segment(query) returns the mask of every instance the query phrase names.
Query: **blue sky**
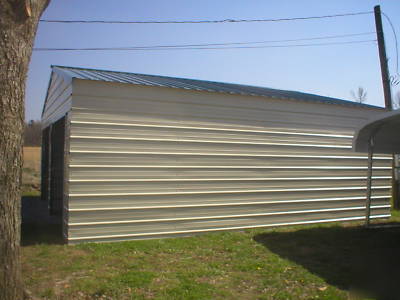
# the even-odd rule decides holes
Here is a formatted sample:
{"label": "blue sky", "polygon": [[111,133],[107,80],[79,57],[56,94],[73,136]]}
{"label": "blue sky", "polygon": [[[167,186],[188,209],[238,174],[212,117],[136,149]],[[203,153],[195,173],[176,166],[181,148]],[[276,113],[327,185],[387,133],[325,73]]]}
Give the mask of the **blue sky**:
{"label": "blue sky", "polygon": [[[26,119],[40,119],[50,74],[50,65],[61,65],[200,79],[253,85],[306,92],[345,99],[351,99],[350,91],[362,86],[367,90],[367,103],[380,106],[384,105],[377,46],[374,42],[362,44],[338,45],[311,47],[215,50],[148,51],[66,52],[34,52],[31,59],[26,92]],[[92,24],[63,24],[43,23],[39,26],[34,47],[110,47],[237,42],[247,42],[303,38],[369,32],[375,31],[374,16],[369,14],[357,16],[301,21],[266,23],[189,24],[156,24],[114,25]],[[125,20],[173,20],[286,18],[338,14],[351,12],[372,11],[374,6],[380,4],[381,8],[391,19],[400,38],[400,1],[338,0],[334,1],[298,0],[254,0],[250,1],[238,0],[172,0],[120,1],[98,0],[53,0],[41,18],[46,19]],[[388,23],[384,19],[384,30],[391,74],[396,74],[394,37]],[[374,34],[364,36],[333,40],[325,42],[376,39]],[[395,94],[400,86],[392,88]]]}

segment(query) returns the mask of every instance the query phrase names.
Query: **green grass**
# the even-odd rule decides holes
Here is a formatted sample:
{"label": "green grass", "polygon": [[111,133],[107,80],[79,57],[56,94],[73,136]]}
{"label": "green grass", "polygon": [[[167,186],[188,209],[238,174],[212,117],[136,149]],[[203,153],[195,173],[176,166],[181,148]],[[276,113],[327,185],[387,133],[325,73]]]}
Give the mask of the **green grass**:
{"label": "green grass", "polygon": [[[365,230],[360,223],[348,223],[274,228],[270,229],[206,234],[193,237],[97,244],[92,243],[73,246],[62,245],[57,237],[60,227],[33,227],[23,228],[22,249],[24,283],[34,296],[49,299],[259,299],[348,299],[354,297],[383,299],[396,293],[398,272],[400,265],[398,257],[400,252],[400,229],[394,228]],[[398,222],[400,214],[396,212],[392,222]]]}
{"label": "green grass", "polygon": [[22,190],[22,196],[25,197],[39,197],[41,194],[41,192],[37,190]]}
{"label": "green grass", "polygon": [[22,170],[22,185],[21,189],[24,196],[36,196],[40,195],[40,170],[34,168],[24,167]]}

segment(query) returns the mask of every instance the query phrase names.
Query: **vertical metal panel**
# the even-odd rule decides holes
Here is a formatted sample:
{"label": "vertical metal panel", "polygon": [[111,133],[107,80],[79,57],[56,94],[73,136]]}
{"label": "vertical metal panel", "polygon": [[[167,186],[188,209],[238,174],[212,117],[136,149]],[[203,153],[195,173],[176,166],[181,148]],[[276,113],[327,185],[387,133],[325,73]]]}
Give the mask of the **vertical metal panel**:
{"label": "vertical metal panel", "polygon": [[50,164],[50,199],[49,204],[50,214],[62,216],[63,207],[64,187],[64,173],[65,167],[64,156],[65,134],[65,116],[53,124],[52,125],[50,144],[51,149]]}
{"label": "vertical metal panel", "polygon": [[47,127],[42,130],[42,136],[41,159],[41,200],[47,202],[49,201],[49,184],[50,176],[49,178],[50,172],[49,173],[50,153],[50,127]]}
{"label": "vertical metal panel", "polygon": [[66,186],[68,177],[68,162],[65,158],[65,154],[69,154],[69,146],[68,142],[69,136],[68,128],[65,123],[66,115],[70,111],[72,90],[71,79],[63,77],[53,72],[50,81],[42,114],[43,139],[42,146],[42,198],[49,202],[49,214],[58,215],[63,225],[63,234],[66,238],[68,232],[65,214],[68,211],[63,207],[66,202],[65,195],[68,195],[68,187]]}
{"label": "vertical metal panel", "polygon": [[64,176],[63,197],[62,220],[62,229],[64,240],[68,243],[68,234],[69,212],[69,166],[70,152],[69,154],[70,146],[70,122],[71,122],[70,118],[71,114],[67,113],[65,117],[64,146],[64,152],[63,150],[64,158]]}
{"label": "vertical metal panel", "polygon": [[[74,86],[69,142],[68,227],[68,239],[70,243],[86,241],[105,241],[185,235],[198,232],[293,224],[362,219],[364,214],[366,170],[366,156],[351,152],[353,130],[358,124],[378,111],[371,108],[352,107],[270,99],[259,97],[220,94],[151,87],[139,87],[123,84],[78,81]],[[375,158],[372,197],[371,217],[384,217],[389,215],[391,168],[391,157],[380,155]]]}

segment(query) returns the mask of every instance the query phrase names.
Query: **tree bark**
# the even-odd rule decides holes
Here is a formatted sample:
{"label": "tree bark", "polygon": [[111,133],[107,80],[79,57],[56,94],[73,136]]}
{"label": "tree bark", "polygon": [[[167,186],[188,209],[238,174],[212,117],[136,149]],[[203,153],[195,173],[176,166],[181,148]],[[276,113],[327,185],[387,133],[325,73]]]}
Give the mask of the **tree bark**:
{"label": "tree bark", "polygon": [[24,110],[25,82],[34,39],[39,19],[50,0],[0,0],[0,299],[4,300],[15,299],[23,299],[23,290],[21,278],[20,263],[20,195],[22,160],[22,141],[24,121]]}

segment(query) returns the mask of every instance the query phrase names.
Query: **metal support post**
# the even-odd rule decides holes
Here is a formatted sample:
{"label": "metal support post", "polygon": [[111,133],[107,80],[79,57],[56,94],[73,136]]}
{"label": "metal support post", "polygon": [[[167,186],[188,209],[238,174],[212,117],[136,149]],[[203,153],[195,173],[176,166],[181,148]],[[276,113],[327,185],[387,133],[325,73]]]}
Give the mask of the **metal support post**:
{"label": "metal support post", "polygon": [[368,162],[367,181],[366,202],[366,214],[365,225],[367,228],[369,227],[370,219],[371,196],[372,178],[373,155],[374,141],[374,137],[373,135],[369,138],[368,149]]}

